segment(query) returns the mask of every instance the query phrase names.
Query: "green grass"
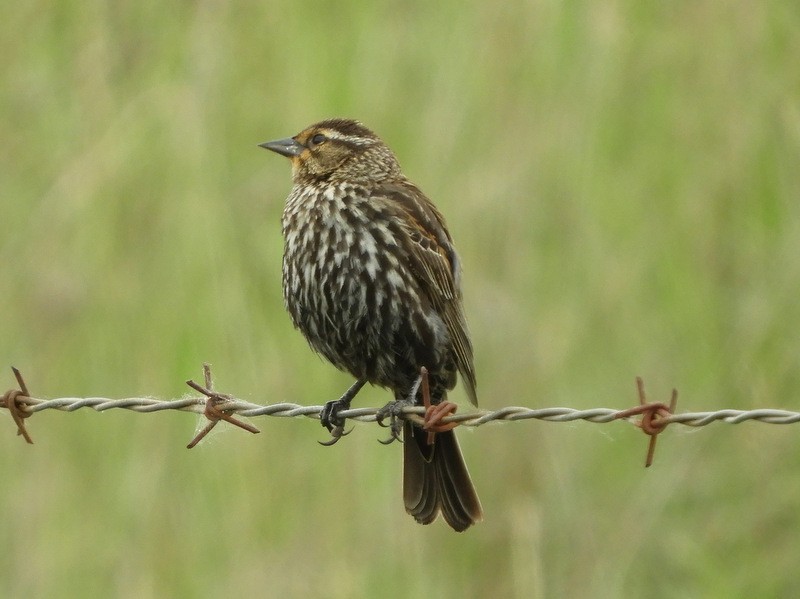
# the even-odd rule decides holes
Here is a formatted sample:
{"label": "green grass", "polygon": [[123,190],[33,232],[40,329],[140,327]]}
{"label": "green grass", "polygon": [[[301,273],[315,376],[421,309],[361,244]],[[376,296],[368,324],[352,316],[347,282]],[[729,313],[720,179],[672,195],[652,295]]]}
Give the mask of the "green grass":
{"label": "green grass", "polygon": [[[282,309],[279,214],[290,185],[289,164],[255,147],[261,141],[292,134],[316,120],[332,116],[359,117],[391,143],[407,172],[444,211],[464,262],[467,311],[475,344],[482,406],[627,407],[635,403],[634,376],[643,376],[652,399],[666,400],[673,385],[680,390],[679,410],[800,408],[800,37],[800,11],[790,2],[531,2],[263,3],[51,2],[41,0],[0,7],[0,139],[0,364],[19,366],[36,396],[181,396],[204,360],[213,363],[218,388],[252,401],[317,404],[340,395],[350,380],[313,355]],[[262,434],[218,432],[192,452],[184,449],[198,421],[187,414],[44,412],[27,421],[36,445],[25,447],[7,416],[0,420],[2,459],[0,595],[11,597],[409,597],[778,597],[795,593],[800,465],[796,427],[718,424],[692,433],[675,426],[662,435],[653,468],[641,469],[646,439],[631,426],[530,422],[490,426],[459,434],[487,514],[485,523],[460,536],[440,524],[420,528],[402,511],[399,448],[377,445],[382,430],[363,425],[334,448],[322,448],[323,431],[312,421],[258,419]],[[359,396],[358,405],[382,405],[389,397],[375,388]]]}

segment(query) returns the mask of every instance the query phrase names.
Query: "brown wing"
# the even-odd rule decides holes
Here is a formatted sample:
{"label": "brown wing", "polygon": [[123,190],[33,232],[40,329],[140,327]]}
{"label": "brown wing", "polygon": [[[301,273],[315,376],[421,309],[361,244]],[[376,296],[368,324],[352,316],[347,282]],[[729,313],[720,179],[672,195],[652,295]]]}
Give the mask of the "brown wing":
{"label": "brown wing", "polygon": [[413,259],[416,267],[423,278],[431,301],[445,322],[452,341],[458,368],[470,402],[477,406],[476,381],[473,359],[473,351],[463,310],[460,284],[461,272],[460,262],[442,216],[435,207],[419,189],[408,181],[383,185],[377,195],[385,197],[406,214],[402,221],[409,240]]}

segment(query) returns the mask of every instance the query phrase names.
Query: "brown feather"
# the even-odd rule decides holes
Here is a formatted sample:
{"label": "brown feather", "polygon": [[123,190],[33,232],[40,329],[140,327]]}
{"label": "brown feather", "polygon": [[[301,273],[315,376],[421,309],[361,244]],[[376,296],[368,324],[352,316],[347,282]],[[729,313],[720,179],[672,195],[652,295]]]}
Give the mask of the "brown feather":
{"label": "brown feather", "polygon": [[411,243],[411,254],[415,261],[414,266],[425,283],[430,300],[440,314],[450,334],[457,365],[470,402],[478,406],[473,352],[462,304],[460,265],[443,217],[426,196],[412,183],[404,181],[396,183],[383,185],[374,193],[378,197],[385,196],[402,210],[405,232]]}
{"label": "brown feather", "polygon": [[440,512],[451,527],[460,533],[483,519],[482,506],[471,480],[454,432],[450,431],[436,434],[434,446],[427,445],[427,433],[409,423],[404,423],[404,464],[403,489],[405,508],[419,523],[426,524],[432,522]]}

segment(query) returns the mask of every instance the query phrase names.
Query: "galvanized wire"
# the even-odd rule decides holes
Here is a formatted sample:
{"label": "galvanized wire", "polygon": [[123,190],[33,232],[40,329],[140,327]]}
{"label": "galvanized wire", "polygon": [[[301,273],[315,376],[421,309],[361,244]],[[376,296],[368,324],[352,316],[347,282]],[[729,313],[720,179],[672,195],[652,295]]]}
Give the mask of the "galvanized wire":
{"label": "galvanized wire", "polygon": [[[698,428],[718,421],[736,425],[749,420],[770,424],[791,424],[800,422],[800,412],[772,409],[736,410],[728,409],[706,412],[675,413],[678,392],[673,389],[670,405],[647,401],[642,380],[637,378],[639,405],[623,410],[605,408],[577,409],[564,407],[532,408],[512,406],[493,410],[477,410],[460,414],[454,413],[454,405],[430,406],[424,392],[425,401],[432,411],[423,406],[405,407],[400,411],[401,417],[424,427],[429,433],[429,442],[433,442],[433,433],[451,429],[450,423],[473,427],[492,422],[505,422],[535,419],[553,422],[570,422],[581,420],[601,424],[623,419],[637,426],[649,436],[645,467],[652,464],[658,435],[671,423]],[[302,417],[319,419],[324,405],[306,406],[289,402],[261,405],[248,402],[214,391],[210,365],[203,366],[205,386],[187,380],[187,385],[203,395],[172,400],[138,397],[115,399],[101,397],[40,399],[32,396],[20,372],[12,367],[19,388],[7,391],[0,399],[0,406],[8,410],[17,428],[17,433],[29,443],[33,443],[24,421],[34,413],[49,410],[72,412],[85,407],[100,412],[114,409],[123,409],[141,413],[175,410],[203,414],[208,421],[186,447],[193,448],[222,420],[252,433],[260,432],[254,425],[236,418],[266,416],[287,418]],[[385,408],[368,407],[336,411],[336,425],[328,424],[332,439],[321,444],[332,445],[347,433],[342,425],[345,420],[382,423]],[[433,413],[445,406],[446,417]],[[421,375],[424,382],[427,372],[423,370]]]}
{"label": "galvanized wire", "polygon": [[[100,397],[42,399],[18,395],[15,401],[23,406],[24,411],[31,414],[47,410],[54,410],[70,412],[85,408],[101,412],[113,409],[121,409],[144,413],[173,410],[203,414],[208,399],[204,397],[188,397],[172,400],[166,400],[144,397],[116,399]],[[611,422],[627,411],[608,408],[577,409],[565,407],[552,407],[536,409],[518,406],[512,406],[493,410],[478,410],[444,417],[441,422],[456,422],[463,426],[475,427],[491,422],[535,419],[553,422],[570,422],[580,420],[601,424]],[[692,427],[701,427],[716,422],[738,424],[750,420],[770,424],[792,424],[800,422],[800,412],[764,408],[751,410],[722,409],[717,411],[676,413],[659,419],[660,424],[680,424]],[[230,414],[246,417],[269,416],[287,418],[304,416],[318,419],[323,405],[303,405],[287,402],[264,405],[251,403],[235,398],[225,397],[215,404],[218,409]],[[374,422],[380,408],[368,407],[350,409],[337,412],[340,418],[363,422]],[[422,416],[426,411],[424,407],[407,407],[402,410],[403,414]]]}

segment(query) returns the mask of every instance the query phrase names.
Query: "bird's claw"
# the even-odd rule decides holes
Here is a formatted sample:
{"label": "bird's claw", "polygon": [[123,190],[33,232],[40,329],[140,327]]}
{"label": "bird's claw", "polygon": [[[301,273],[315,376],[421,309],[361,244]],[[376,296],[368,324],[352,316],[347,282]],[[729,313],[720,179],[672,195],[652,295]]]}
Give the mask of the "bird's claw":
{"label": "bird's claw", "polygon": [[[396,400],[389,403],[378,411],[376,415],[376,420],[380,426],[390,428],[390,436],[385,440],[379,440],[380,444],[388,445],[396,441],[402,442],[401,433],[403,426],[402,408],[414,403],[407,400]],[[389,424],[384,424],[384,420],[389,417]]]}
{"label": "bird's claw", "polygon": [[403,441],[399,433],[399,431],[392,427],[390,434],[388,438],[384,440],[378,439],[378,442],[384,445],[389,445],[394,442],[397,441],[402,443]]}
{"label": "bird's claw", "polygon": [[326,428],[331,434],[332,438],[326,442],[318,441],[322,446],[332,446],[344,436],[350,433],[352,429],[346,431],[344,427],[344,419],[339,416],[339,411],[348,409],[350,403],[348,399],[340,398],[340,399],[327,402],[323,407],[320,413],[320,419],[322,426]]}
{"label": "bird's claw", "polygon": [[342,437],[347,435],[351,433],[353,429],[345,430],[343,425],[334,425],[330,430],[331,435],[331,439],[327,441],[318,441],[319,444],[328,447],[333,445],[339,441]]}

